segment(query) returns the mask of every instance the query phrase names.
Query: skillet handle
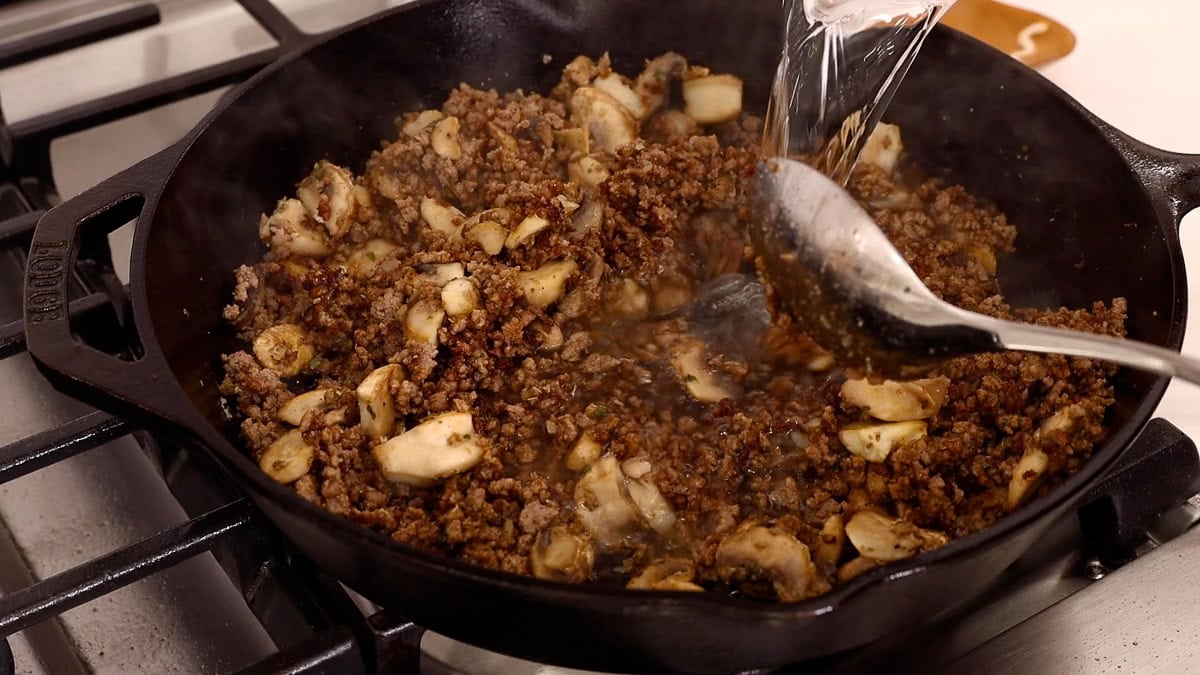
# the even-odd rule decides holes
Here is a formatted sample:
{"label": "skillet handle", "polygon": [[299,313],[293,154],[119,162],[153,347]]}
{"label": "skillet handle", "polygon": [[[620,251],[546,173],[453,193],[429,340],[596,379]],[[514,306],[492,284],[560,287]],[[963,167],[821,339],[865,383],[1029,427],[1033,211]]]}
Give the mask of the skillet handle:
{"label": "skillet handle", "polygon": [[1101,121],[1101,128],[1155,197],[1165,205],[1177,225],[1187,213],[1200,206],[1200,155],[1173,152],[1160,149],[1137,140]]}
{"label": "skillet handle", "polygon": [[[176,144],[46,212],[35,229],[27,263],[24,293],[24,322],[28,349],[39,369],[59,391],[131,420],[154,418],[175,421],[163,404],[181,398],[163,358],[153,349],[131,361],[101,351],[80,341],[72,331],[68,307],[68,282],[81,246],[80,239],[103,236],[140,215],[146,204],[156,199],[166,177],[181,154],[182,146]],[[135,326],[140,345],[148,327]]]}

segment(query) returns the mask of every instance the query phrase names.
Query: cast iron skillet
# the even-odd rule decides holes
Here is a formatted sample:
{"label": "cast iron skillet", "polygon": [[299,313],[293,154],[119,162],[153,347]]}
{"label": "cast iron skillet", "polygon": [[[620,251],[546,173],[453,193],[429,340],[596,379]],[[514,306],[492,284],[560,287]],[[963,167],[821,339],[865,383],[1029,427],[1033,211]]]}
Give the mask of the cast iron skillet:
{"label": "cast iron skillet", "polygon": [[[928,619],[975,595],[1075,503],[1085,488],[1128,447],[1161,397],[1167,381],[1132,371],[1120,374],[1110,436],[1087,466],[1061,486],[986,530],[860,578],[825,596],[797,604],[759,603],[715,596],[561,585],[488,571],[403,546],[312,506],[263,475],[242,453],[218,406],[219,354],[235,347],[220,315],[231,288],[231,270],[261,256],[256,221],[322,157],[361,169],[370,151],[395,132],[391,119],[401,111],[434,106],[460,81],[491,87],[548,90],[571,55],[611,51],[618,68],[634,73],[645,57],[676,49],[695,61],[746,78],[748,106],[762,110],[780,33],[777,1],[684,0],[673,2],[566,0],[443,0],[416,3],[347,29],[264,70],[227,99],[181,142],[53,210],[38,224],[28,268],[25,310],[29,349],[44,372],[63,390],[211,453],[301,550],[352,587],[435,631],[496,650],[548,662],[610,670],[730,671],[795,662],[851,648]],[[1200,203],[1200,159],[1148,148],[1105,125],[1033,71],[962,35],[940,28],[933,35],[886,116],[902,126],[907,146],[926,167],[996,202],[1020,226],[1019,253],[1001,261],[1001,280],[1014,304],[1085,306],[1095,299],[1129,298],[1131,337],[1178,348],[1183,336],[1186,285],[1176,226],[1183,213]],[[141,358],[125,362],[77,342],[65,314],[65,273],[74,260],[80,237],[105,232],[140,213],[129,283]]]}

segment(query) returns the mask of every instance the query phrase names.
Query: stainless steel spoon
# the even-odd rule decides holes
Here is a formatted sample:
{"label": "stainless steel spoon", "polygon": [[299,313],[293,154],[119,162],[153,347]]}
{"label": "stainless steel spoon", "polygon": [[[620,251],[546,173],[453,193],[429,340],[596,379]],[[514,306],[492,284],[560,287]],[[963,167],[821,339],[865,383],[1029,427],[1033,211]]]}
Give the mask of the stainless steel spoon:
{"label": "stainless steel spoon", "polygon": [[1184,379],[1200,385],[1200,361],[1151,344],[1072,330],[1001,320],[964,310],[939,299],[922,282],[876,224],[850,194],[816,170],[800,162],[776,158],[760,163],[753,183],[755,212],[749,234],[763,265],[773,301],[794,314],[813,338],[849,365],[860,365],[887,376],[917,372],[949,356],[1004,350],[1041,352],[1093,358]]}

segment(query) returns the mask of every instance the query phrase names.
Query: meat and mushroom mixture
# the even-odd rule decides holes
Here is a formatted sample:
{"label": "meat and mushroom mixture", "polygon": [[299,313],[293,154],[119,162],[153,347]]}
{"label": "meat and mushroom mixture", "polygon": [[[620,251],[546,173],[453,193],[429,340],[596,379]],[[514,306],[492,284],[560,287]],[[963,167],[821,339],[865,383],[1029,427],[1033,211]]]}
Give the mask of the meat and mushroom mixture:
{"label": "meat and mushroom mixture", "polygon": [[[224,393],[235,408],[247,450],[267,474],[316,505],[408,544],[488,567],[560,581],[620,584],[639,589],[706,590],[793,601],[815,596],[873,567],[915,555],[984,527],[1080,468],[1103,435],[1114,368],[1096,361],[1012,353],[957,358],[914,381],[871,381],[847,370],[803,333],[803,320],[770,311],[744,232],[746,182],[756,164],[761,121],[742,112],[742,81],[665,53],[632,78],[612,70],[608,58],[575,58],[551,93],[501,93],[460,86],[439,109],[410,112],[397,119],[397,135],[372,155],[362,176],[323,160],[258,226],[268,251],[260,263],[240,268],[227,316],[248,347],[225,356]],[[934,292],[956,304],[986,314],[1119,335],[1126,317],[1123,299],[1082,309],[1017,310],[1005,303],[995,277],[997,260],[1013,250],[1015,230],[997,210],[957,187],[919,179],[905,167],[900,129],[883,124],[872,138],[850,187]]]}

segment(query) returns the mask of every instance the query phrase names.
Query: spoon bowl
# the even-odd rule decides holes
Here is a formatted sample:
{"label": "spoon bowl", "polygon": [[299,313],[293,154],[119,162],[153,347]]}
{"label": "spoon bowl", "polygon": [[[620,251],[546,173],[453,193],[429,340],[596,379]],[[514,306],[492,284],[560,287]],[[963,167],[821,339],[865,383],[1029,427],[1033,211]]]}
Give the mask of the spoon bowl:
{"label": "spoon bowl", "polygon": [[805,331],[846,365],[864,367],[869,373],[890,376],[910,376],[953,356],[1003,350],[1016,350],[1093,358],[1200,383],[1200,362],[1159,346],[1109,336],[1003,320],[964,310],[940,299],[927,288],[865,210],[845,190],[817,170],[799,161],[776,158],[760,162],[752,184],[754,213],[749,234],[762,265],[772,301],[795,316]]}

